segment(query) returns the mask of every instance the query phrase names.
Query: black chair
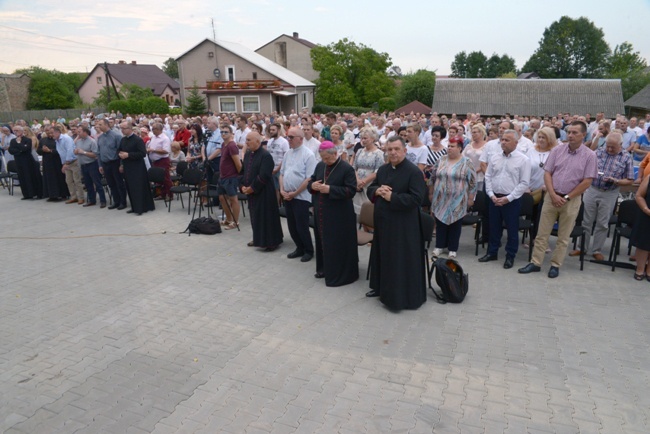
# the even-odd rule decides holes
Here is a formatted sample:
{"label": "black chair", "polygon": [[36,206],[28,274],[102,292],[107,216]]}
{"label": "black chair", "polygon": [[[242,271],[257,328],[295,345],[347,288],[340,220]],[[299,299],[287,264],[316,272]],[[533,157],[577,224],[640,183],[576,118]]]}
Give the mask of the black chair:
{"label": "black chair", "polygon": [[[208,183],[207,188],[203,191],[199,191],[199,199],[207,198],[207,208],[208,216],[209,218],[214,198],[218,198],[219,196],[218,190],[220,174],[219,172],[215,172],[212,177],[212,180]],[[199,209],[199,217],[201,216],[201,212]]]}
{"label": "black chair", "polygon": [[[617,257],[620,251],[620,245],[621,237],[630,239],[632,233],[632,229],[635,222],[636,216],[640,209],[634,199],[622,201],[619,205],[618,218],[613,234],[612,243],[610,251],[609,260],[612,264],[612,271],[615,271]],[[631,244],[628,249],[628,256],[631,251]]]}
{"label": "black chair", "polygon": [[481,230],[483,219],[483,215],[487,214],[488,200],[486,193],[483,191],[478,191],[473,205],[470,210],[471,214],[468,213],[463,219],[462,226],[475,225],[475,233],[474,237],[475,241],[475,256],[478,256],[478,252],[479,244],[485,244],[480,242],[481,238]]}
{"label": "black chair", "polygon": [[7,188],[10,195],[14,193],[12,191],[13,185],[13,178],[14,180],[13,174],[7,169],[9,168],[5,168],[6,171],[0,172],[0,183],[2,184],[3,188]]}
{"label": "black chair", "polygon": [[[374,233],[363,230],[363,225],[369,229],[374,229],[374,204],[371,202],[366,202],[362,204],[358,220],[359,224],[359,228],[357,231],[357,246],[363,246],[372,242],[374,238]],[[370,264],[370,258],[369,260],[366,279],[369,280]]]}
{"label": "black chair", "polygon": [[[147,172],[148,176],[148,179],[151,185],[152,196],[155,196],[155,190],[156,186],[163,186],[165,181],[165,169],[161,167],[150,167]],[[163,194],[163,199],[166,207],[167,205],[167,199]]]}
{"label": "black chair", "polygon": [[18,180],[17,167],[15,160],[11,160],[7,162],[7,171],[10,176],[9,181],[10,185],[9,190],[9,194],[13,196],[14,194],[14,181]]}
{"label": "black chair", "polygon": [[176,174],[170,177],[172,182],[173,183],[182,179],[183,174],[188,167],[188,163],[185,161],[179,161],[176,167]]}
{"label": "black chair", "polygon": [[[188,216],[190,213],[190,205],[192,196],[192,192],[196,192],[199,190],[199,186],[203,178],[203,172],[197,169],[187,169],[183,174],[181,181],[181,185],[171,187],[170,192],[172,195],[177,193],[180,197],[182,206],[184,209],[183,197],[181,196],[185,193],[188,193]],[[168,212],[170,212],[172,201],[169,201]]]}
{"label": "black chair", "polygon": [[245,212],[246,206],[243,205],[248,203],[248,195],[244,194],[245,193],[238,192],[237,196],[238,200],[242,203],[241,209],[243,214],[243,217],[246,217],[246,213]]}
{"label": "black chair", "polygon": [[534,216],[533,214],[534,200],[533,196],[529,193],[524,193],[521,197],[521,206],[519,218],[519,231],[523,231],[522,238],[522,244],[524,244],[526,236],[530,231],[534,224]]}
{"label": "black chair", "polygon": [[[609,238],[611,233],[612,226],[614,226],[615,227],[618,221],[618,209],[619,201],[618,203],[618,198],[617,196],[615,205],[613,208],[612,214],[610,217],[608,224],[607,238]],[[595,227],[595,220],[593,226],[591,229],[593,235],[593,231]]]}
{"label": "black chair", "polygon": [[423,243],[424,259],[426,263],[428,281],[430,281],[434,268],[430,262],[429,255],[429,249],[431,242],[433,238],[433,233],[435,225],[435,221],[434,217],[427,213],[420,211],[421,228],[421,232]]}

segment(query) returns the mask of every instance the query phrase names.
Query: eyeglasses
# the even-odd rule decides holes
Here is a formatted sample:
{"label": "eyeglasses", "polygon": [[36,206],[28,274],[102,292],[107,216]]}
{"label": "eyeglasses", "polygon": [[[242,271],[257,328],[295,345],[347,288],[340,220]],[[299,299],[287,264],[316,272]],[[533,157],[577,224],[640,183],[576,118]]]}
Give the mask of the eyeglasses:
{"label": "eyeglasses", "polygon": [[230,131],[224,130],[225,131],[221,131],[219,132],[223,135],[226,134],[230,134]]}
{"label": "eyeglasses", "polygon": [[295,136],[287,135],[287,137],[289,140],[293,140],[293,139],[298,136]]}

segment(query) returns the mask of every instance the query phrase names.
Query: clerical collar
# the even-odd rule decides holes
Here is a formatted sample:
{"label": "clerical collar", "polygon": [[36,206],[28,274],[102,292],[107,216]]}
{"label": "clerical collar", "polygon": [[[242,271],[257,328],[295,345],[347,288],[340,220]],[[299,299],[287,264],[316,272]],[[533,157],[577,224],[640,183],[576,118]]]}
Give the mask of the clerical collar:
{"label": "clerical collar", "polygon": [[338,158],[331,164],[327,166],[330,167],[337,165],[340,160],[340,157],[336,157]]}

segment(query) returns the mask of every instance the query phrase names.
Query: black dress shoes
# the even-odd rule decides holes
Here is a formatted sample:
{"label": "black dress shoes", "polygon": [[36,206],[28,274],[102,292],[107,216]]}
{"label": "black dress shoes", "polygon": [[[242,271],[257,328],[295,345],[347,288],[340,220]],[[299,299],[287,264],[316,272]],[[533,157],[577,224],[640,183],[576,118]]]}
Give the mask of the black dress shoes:
{"label": "black dress shoes", "polygon": [[513,267],[514,263],[514,259],[509,257],[506,257],[503,267],[505,269],[510,269]]}
{"label": "black dress shoes", "polygon": [[498,259],[497,255],[491,255],[487,254],[477,260],[482,263],[487,262],[494,261],[498,260]]}
{"label": "black dress shoes", "polygon": [[126,209],[126,205],[121,205],[116,208],[119,210],[121,210]]}
{"label": "black dress shoes", "polygon": [[118,205],[117,204],[113,204],[113,205],[108,206],[109,211],[110,210],[118,208]]}
{"label": "black dress shoes", "polygon": [[131,209],[132,210],[129,210],[126,212],[130,214],[135,212],[135,211]]}
{"label": "black dress shoes", "polygon": [[300,250],[294,250],[294,251],[288,254],[287,257],[287,258],[292,259],[296,258],[301,257],[305,254],[304,253],[299,251]]}
{"label": "black dress shoes", "polygon": [[275,251],[278,247],[279,246],[269,246],[264,249],[265,252],[271,252]]}
{"label": "black dress shoes", "polygon": [[524,274],[528,274],[532,272],[538,272],[542,269],[540,267],[532,263],[528,263],[525,267],[519,269],[517,273]]}
{"label": "black dress shoes", "polygon": [[557,278],[559,275],[559,268],[554,266],[551,266],[548,273],[548,277],[551,278]]}
{"label": "black dress shoes", "polygon": [[367,297],[379,297],[380,295],[379,291],[377,290],[373,290],[368,292],[364,295]]}
{"label": "black dress shoes", "polygon": [[318,272],[316,273],[315,273],[314,277],[317,278],[324,278],[325,276],[324,272]]}
{"label": "black dress shoes", "polygon": [[309,262],[313,257],[313,255],[308,253],[306,253],[301,257],[300,261],[303,262]]}

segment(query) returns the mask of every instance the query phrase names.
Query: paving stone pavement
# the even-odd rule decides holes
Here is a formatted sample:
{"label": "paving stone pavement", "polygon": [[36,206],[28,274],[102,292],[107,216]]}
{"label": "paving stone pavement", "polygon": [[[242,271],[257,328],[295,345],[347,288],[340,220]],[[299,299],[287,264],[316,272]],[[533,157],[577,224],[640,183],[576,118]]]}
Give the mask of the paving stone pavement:
{"label": "paving stone pavement", "polygon": [[[175,203],[171,213],[161,209],[139,217],[120,212],[40,201],[21,201],[0,190],[0,241],[3,253],[0,298],[0,433],[398,433],[650,433],[650,283],[633,281],[630,269],[615,271],[588,262],[580,273],[577,258],[567,258],[559,279],[549,280],[544,273],[520,276],[515,269],[525,264],[526,250],[520,251],[513,270],[504,271],[499,263],[479,264],[473,254],[471,230],[463,230],[459,260],[470,274],[470,293],[462,305],[438,305],[432,297],[418,311],[389,312],[375,299],[366,299],[367,281],[332,289],[314,278],[315,261],[305,264],[285,257],[294,248],[285,229],[285,245],[269,254],[245,246],[252,237],[248,218],[242,219],[241,232],[229,231],[213,236],[178,235],[188,223],[188,214]],[[360,248],[360,273],[365,276],[369,247]]]}

